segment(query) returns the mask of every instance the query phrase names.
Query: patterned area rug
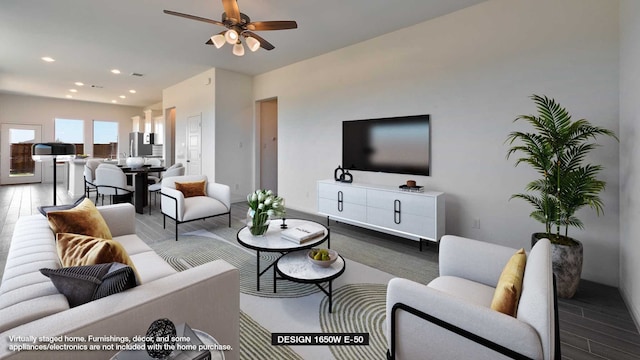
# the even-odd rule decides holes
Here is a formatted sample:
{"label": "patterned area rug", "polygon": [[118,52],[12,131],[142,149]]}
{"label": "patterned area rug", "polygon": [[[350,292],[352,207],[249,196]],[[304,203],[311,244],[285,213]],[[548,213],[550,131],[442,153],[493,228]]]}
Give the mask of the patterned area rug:
{"label": "patterned area rug", "polygon": [[329,302],[327,298],[323,299],[320,308],[320,322],[323,333],[369,333],[369,346],[330,346],[330,350],[336,359],[386,359],[386,340],[384,331],[386,296],[386,286],[379,284],[349,284],[341,287],[333,293],[333,313],[328,312]]}
{"label": "patterned area rug", "polygon": [[[327,355],[340,360],[363,359],[385,359],[386,343],[383,330],[385,315],[386,285],[382,284],[346,284],[333,290],[333,313],[329,312],[328,298],[323,296],[319,308],[315,307],[322,332],[369,333],[369,346],[330,346]],[[256,291],[256,263],[255,252],[246,250],[217,235],[208,232],[207,236],[195,235],[182,235],[177,243],[173,239],[151,245],[158,254],[179,271],[218,259],[223,259],[238,268],[240,272],[240,288],[242,293],[254,296],[273,298],[300,298],[303,303],[307,297],[320,291],[313,284],[302,284],[285,281],[278,281],[277,293],[272,293],[273,280],[270,271],[261,278],[261,291]],[[287,346],[271,346],[271,332],[241,310],[240,319],[240,358],[245,359],[303,359],[300,355]],[[269,263],[275,259],[266,254],[263,263]],[[349,271],[354,271],[353,266],[349,266]],[[353,261],[346,259],[352,265]]]}
{"label": "patterned area rug", "polygon": [[[171,240],[149,245],[173,267],[180,271],[219,259],[223,259],[239,269],[240,273],[240,291],[245,294],[263,297],[276,297],[281,298],[306,296],[320,291],[314,284],[298,284],[286,281],[279,281],[277,285],[277,292],[273,294],[273,270],[269,269],[260,279],[260,291],[257,291],[256,272],[256,256],[255,251],[246,250],[238,246],[231,244],[224,239],[210,233],[211,237],[192,235],[181,235],[178,242]],[[276,254],[270,253],[261,253],[261,270],[276,260]]]}

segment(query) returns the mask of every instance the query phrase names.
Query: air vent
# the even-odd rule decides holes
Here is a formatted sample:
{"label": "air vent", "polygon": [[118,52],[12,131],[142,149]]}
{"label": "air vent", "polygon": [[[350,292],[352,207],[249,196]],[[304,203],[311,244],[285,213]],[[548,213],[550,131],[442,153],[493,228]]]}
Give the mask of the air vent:
{"label": "air vent", "polygon": [[104,87],[100,85],[92,85],[89,87],[94,88],[102,89]]}
{"label": "air vent", "polygon": [[132,76],[141,77],[144,75],[140,73],[134,73],[136,72],[129,74]]}

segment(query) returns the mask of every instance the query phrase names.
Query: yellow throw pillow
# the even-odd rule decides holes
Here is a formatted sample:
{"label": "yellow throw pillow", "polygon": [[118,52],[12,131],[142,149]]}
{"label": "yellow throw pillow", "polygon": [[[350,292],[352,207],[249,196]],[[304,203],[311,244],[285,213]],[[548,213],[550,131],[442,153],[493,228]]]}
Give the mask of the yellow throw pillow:
{"label": "yellow throw pillow", "polygon": [[56,245],[58,254],[63,267],[91,265],[115,262],[121,263],[130,266],[137,275],[137,271],[132,261],[126,251],[119,242],[109,239],[104,239],[92,236],[68,233],[58,233]]}
{"label": "yellow throw pillow", "polygon": [[72,209],[57,211],[51,211],[47,213],[49,225],[54,233],[68,233],[79,234],[97,237],[105,239],[112,239],[112,235],[104,219],[91,200],[86,197],[80,204]]}
{"label": "yellow throw pillow", "polygon": [[188,182],[175,182],[176,190],[182,192],[185,198],[199,196],[206,196],[205,187],[205,180],[200,181]]}
{"label": "yellow throw pillow", "polygon": [[524,249],[520,249],[513,255],[505,266],[498,281],[491,305],[492,309],[511,316],[516,316],[518,304],[522,289],[522,285],[526,260],[526,256]]}

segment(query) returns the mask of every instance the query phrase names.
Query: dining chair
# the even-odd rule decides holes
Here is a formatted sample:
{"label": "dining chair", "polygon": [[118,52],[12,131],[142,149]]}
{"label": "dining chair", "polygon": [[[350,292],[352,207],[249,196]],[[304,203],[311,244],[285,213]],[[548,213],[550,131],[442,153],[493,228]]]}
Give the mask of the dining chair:
{"label": "dining chair", "polygon": [[[185,169],[182,163],[176,163],[168,168],[164,173],[161,179],[163,179],[175,176],[183,176],[185,173]],[[161,181],[156,183],[149,185],[148,189],[149,195],[149,214],[151,214],[151,194],[155,195],[154,196],[154,205],[157,205],[157,195],[161,189]]]}
{"label": "dining chair", "polygon": [[121,169],[114,165],[108,164],[101,164],[96,170],[96,178],[95,183],[97,191],[96,203],[99,195],[102,200],[102,204],[104,204],[104,195],[109,195],[111,203],[129,202],[132,203],[133,199],[134,190],[133,186],[127,184],[127,177]]}
{"label": "dining chair", "polygon": [[97,167],[101,164],[101,160],[94,159],[90,159],[86,161],[84,168],[84,179],[85,193],[88,198],[90,198],[90,192],[96,192],[96,202],[97,200],[97,189],[95,183],[95,171]]}

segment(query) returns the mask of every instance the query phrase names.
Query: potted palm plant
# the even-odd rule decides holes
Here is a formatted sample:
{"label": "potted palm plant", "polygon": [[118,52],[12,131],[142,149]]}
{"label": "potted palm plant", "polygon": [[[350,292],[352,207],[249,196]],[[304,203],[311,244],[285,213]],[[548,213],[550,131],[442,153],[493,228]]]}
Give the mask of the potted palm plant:
{"label": "potted palm plant", "polygon": [[534,128],[533,132],[511,132],[506,140],[511,147],[508,152],[507,158],[516,153],[522,156],[516,160],[515,166],[524,163],[529,165],[539,173],[540,177],[527,184],[525,193],[514,194],[510,197],[522,199],[533,205],[534,209],[530,216],[545,225],[545,232],[532,234],[532,244],[540,238],[548,238],[552,245],[553,270],[557,280],[558,296],[565,298],[572,298],[579,285],[583,258],[581,242],[568,236],[569,227],[585,228],[583,222],[576,216],[576,212],[584,206],[590,206],[599,216],[603,211],[603,203],[599,196],[600,192],[605,189],[605,182],[597,178],[602,166],[585,163],[588,153],[596,147],[595,139],[601,135],[617,138],[613,131],[590,124],[586,119],[573,121],[567,110],[554,100],[545,96],[531,95],[539,115],[521,115],[513,121],[525,120]]}

